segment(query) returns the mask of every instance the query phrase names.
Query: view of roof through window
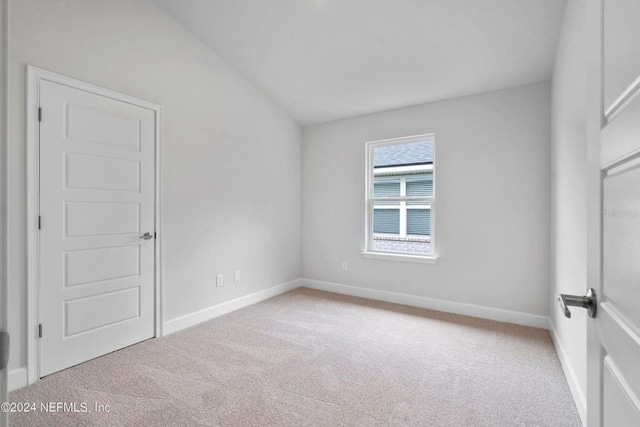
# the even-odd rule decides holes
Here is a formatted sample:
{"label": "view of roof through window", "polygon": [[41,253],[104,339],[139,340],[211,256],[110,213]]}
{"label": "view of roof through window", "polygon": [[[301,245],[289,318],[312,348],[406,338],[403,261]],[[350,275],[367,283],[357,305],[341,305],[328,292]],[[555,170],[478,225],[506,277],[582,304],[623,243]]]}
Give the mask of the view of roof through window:
{"label": "view of roof through window", "polygon": [[374,155],[374,168],[379,168],[399,166],[420,165],[424,165],[433,164],[433,144],[430,140],[426,142],[417,142],[402,144],[397,144],[379,147],[375,148]]}

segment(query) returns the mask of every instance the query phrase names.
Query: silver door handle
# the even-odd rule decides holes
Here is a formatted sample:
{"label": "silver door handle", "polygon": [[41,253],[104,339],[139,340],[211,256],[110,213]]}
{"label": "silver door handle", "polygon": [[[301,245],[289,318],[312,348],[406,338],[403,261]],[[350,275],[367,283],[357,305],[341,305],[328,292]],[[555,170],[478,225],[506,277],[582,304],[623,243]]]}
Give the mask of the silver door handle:
{"label": "silver door handle", "polygon": [[153,235],[150,233],[148,232],[146,233],[141,236],[140,235],[140,239],[149,240],[153,238]]}
{"label": "silver door handle", "polygon": [[568,307],[571,306],[586,308],[588,312],[589,317],[593,318],[596,316],[597,308],[597,302],[595,292],[594,290],[590,288],[585,296],[582,296],[559,294],[557,299],[566,317],[571,319],[571,313]]}

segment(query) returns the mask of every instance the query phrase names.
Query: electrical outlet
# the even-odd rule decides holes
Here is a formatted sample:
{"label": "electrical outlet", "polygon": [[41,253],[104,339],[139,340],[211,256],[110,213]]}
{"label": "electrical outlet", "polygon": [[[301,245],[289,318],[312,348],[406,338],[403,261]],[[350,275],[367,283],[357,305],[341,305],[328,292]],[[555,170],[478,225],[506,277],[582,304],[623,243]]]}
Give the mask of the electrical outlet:
{"label": "electrical outlet", "polygon": [[347,261],[343,261],[342,266],[343,271],[348,271],[348,263]]}
{"label": "electrical outlet", "polygon": [[216,286],[223,286],[223,276],[222,274],[218,274],[216,277]]}
{"label": "electrical outlet", "polygon": [[235,272],[234,270],[234,282],[239,282],[240,280],[240,271],[236,270]]}

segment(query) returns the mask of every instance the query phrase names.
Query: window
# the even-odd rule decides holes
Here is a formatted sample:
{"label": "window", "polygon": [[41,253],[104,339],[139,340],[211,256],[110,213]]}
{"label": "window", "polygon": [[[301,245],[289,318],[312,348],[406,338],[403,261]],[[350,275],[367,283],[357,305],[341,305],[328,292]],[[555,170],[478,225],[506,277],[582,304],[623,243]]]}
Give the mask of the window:
{"label": "window", "polygon": [[367,183],[367,244],[366,253],[394,254],[430,257],[434,256],[433,209],[435,202],[434,179],[434,135],[422,135],[420,136],[367,143],[368,176]]}

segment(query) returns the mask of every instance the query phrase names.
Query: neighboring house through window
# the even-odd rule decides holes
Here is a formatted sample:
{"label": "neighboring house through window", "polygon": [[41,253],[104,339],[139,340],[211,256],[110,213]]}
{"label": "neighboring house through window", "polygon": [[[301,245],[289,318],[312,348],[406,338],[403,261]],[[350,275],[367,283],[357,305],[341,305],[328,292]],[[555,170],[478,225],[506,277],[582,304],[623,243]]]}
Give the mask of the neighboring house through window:
{"label": "neighboring house through window", "polygon": [[422,256],[433,256],[434,249],[432,208],[435,202],[434,181],[434,135],[422,135],[417,137],[402,138],[368,143],[368,182],[367,251]]}

